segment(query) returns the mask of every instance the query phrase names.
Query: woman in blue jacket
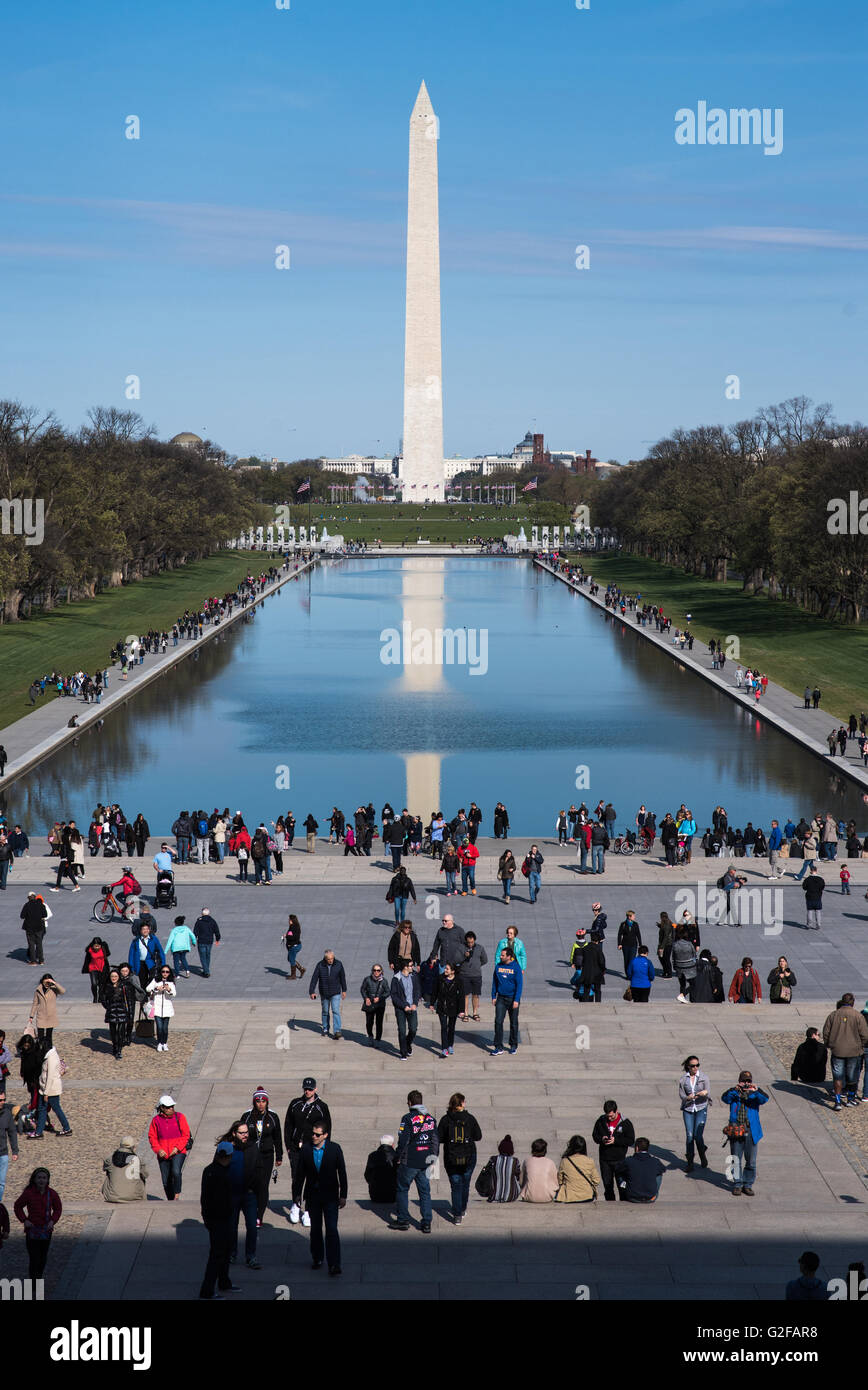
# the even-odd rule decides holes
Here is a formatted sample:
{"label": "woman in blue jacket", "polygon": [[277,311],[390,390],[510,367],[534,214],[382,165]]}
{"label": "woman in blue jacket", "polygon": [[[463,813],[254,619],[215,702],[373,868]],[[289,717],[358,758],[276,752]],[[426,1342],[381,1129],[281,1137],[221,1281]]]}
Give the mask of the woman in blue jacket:
{"label": "woman in blue jacket", "polygon": [[753,1083],[751,1071],[745,1070],[740,1073],[737,1085],[724,1092],[721,1098],[730,1108],[727,1130],[730,1143],[730,1157],[726,1165],[733,1182],[733,1195],[743,1195],[753,1196],[757,1164],[757,1146],[763,1136],[758,1110],[760,1106],[768,1101],[769,1097]]}
{"label": "woman in blue jacket", "polygon": [[630,960],[627,970],[627,977],[629,981],[633,1002],[649,1002],[651,987],[656,976],[656,971],[653,962],[649,959],[647,946],[643,945],[639,947],[638,954]]}

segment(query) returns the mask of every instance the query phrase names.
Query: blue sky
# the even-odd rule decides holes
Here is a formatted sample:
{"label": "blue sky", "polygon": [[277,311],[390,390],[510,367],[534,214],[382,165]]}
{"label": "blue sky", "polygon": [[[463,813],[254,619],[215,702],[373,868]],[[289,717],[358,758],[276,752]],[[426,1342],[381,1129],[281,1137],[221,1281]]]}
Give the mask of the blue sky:
{"label": "blue sky", "polygon": [[[209,436],[233,452],[282,456],[395,450],[402,426],[403,260],[409,114],[423,76],[440,120],[440,195],[446,452],[466,454],[509,448],[532,425],[553,445],[627,460],[674,427],[744,418],[760,406],[800,393],[831,402],[840,420],[864,419],[866,328],[865,19],[855,0],[824,6],[797,0],[593,0],[585,12],[571,0],[378,0],[295,0],[282,12],[269,0],[85,0],[75,7],[8,7],[1,23],[0,395],[55,409],[66,426],[78,426],[90,404],[133,405],[165,438],[184,428]],[[777,157],[752,146],[678,146],[674,112],[702,100],[710,106],[783,108],[785,145]],[[274,269],[274,248],[291,246],[291,270]],[[591,247],[591,269],[575,269],[576,245]],[[129,374],[141,378],[141,401],[124,399]],[[123,136],[129,114],[142,120],[138,142]],[[740,400],[724,397],[729,374],[740,377]]]}

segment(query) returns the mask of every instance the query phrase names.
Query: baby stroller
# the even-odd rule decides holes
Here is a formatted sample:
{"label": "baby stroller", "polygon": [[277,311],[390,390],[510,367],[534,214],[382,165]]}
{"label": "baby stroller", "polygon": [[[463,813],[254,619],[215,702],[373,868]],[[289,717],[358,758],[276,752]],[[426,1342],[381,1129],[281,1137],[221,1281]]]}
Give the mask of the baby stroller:
{"label": "baby stroller", "polygon": [[170,870],[163,869],[158,871],[154,904],[156,908],[167,907],[173,907],[177,905],[174,881],[174,873]]}
{"label": "baby stroller", "polygon": [[107,837],[103,835],[102,845],[104,857],[119,857],[122,851],[114,830],[110,830]]}

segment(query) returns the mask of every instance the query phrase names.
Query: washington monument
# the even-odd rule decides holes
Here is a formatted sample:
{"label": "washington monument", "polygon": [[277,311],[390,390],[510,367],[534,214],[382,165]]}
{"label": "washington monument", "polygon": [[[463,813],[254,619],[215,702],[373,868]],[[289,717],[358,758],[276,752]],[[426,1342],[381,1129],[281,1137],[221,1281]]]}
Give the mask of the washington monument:
{"label": "washington monument", "polygon": [[423,80],[411,114],[409,152],[403,450],[401,477],[405,501],[443,500],[445,493],[443,442],[438,187],[438,124]]}

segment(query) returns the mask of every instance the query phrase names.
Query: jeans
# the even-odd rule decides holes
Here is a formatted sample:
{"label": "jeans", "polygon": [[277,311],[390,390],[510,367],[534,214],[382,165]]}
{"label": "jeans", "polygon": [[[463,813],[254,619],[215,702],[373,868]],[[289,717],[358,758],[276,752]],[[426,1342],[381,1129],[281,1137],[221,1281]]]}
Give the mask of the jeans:
{"label": "jeans", "polygon": [[459,1173],[452,1173],[448,1174],[451,1192],[452,1206],[452,1214],[454,1218],[462,1216],[466,1210],[468,1203],[471,1185],[471,1180],[475,1164]]}
{"label": "jeans", "polygon": [[190,837],[182,836],[176,837],[176,850],[180,864],[189,862],[190,845]]}
{"label": "jeans", "polygon": [[808,906],[806,916],[806,924],[809,929],[813,928],[820,929],[821,927],[822,909],[819,907],[812,907]]}
{"label": "jeans", "polygon": [[531,870],[528,876],[528,884],[531,904],[535,902],[541,888],[541,874],[537,871]]}
{"label": "jeans", "polygon": [[456,871],[445,870],[446,882],[446,890],[447,894],[454,894],[456,891]]}
{"label": "jeans", "polygon": [[272,880],[272,873],[270,859],[270,855],[266,855],[263,859],[254,859],[255,881],[258,884],[264,878],[269,884]]}
{"label": "jeans", "polygon": [[175,1195],[181,1193],[182,1187],[182,1170],[186,1157],[185,1153],[177,1152],[169,1158],[158,1158],[160,1172],[167,1200],[173,1200]]}
{"label": "jeans", "polygon": [[584,873],[587,869],[588,857],[588,846],[582,841],[579,846],[580,872]]}
{"label": "jeans", "polygon": [[7,1172],[10,1161],[10,1157],[8,1153],[0,1157],[0,1202],[1,1204],[5,1190]]}
{"label": "jeans", "polygon": [[301,947],[301,943],[287,948],[287,961],[291,968],[295,966]]}
{"label": "jeans", "polygon": [[333,1031],[336,1033],[341,1031],[341,995],[339,993],[330,997],[321,996],[322,1031],[327,1034],[329,1030],[329,1021],[330,1009],[333,1025]]}
{"label": "jeans", "polygon": [[406,1164],[400,1164],[397,1170],[397,1196],[396,1209],[399,1222],[409,1221],[409,1192],[414,1181],[419,1194],[421,1218],[423,1223],[430,1223],[432,1218],[432,1207],[430,1189],[430,1183],[427,1172],[424,1168],[411,1167]]}
{"label": "jeans", "polygon": [[849,1095],[855,1095],[862,1063],[862,1056],[844,1058],[832,1056],[831,1061],[831,1068],[833,1081],[841,1082]]}
{"label": "jeans", "polygon": [[9,870],[10,860],[6,859],[0,861],[0,889],[5,890]]}
{"label": "jeans", "polygon": [[687,1151],[687,1160],[692,1161],[694,1153],[694,1143],[699,1149],[701,1155],[706,1147],[704,1143],[703,1134],[707,1118],[707,1107],[694,1112],[682,1111],[682,1117],[685,1127]]}
{"label": "jeans", "polygon": [[200,1291],[200,1297],[210,1298],[214,1295],[215,1283],[221,1291],[231,1288],[231,1279],[229,1275],[229,1265],[232,1243],[232,1221],[228,1219],[208,1228],[210,1243],[208,1259]]}
{"label": "jeans", "polygon": [[375,1036],[377,1041],[382,1040],[383,1022],[385,1011],[385,1001],[365,1014],[367,1036],[370,1038]]}
{"label": "jeans", "polygon": [[390,847],[393,867],[396,871],[400,867],[403,850],[403,843],[397,845],[393,844]]}
{"label": "jeans", "polygon": [[166,1044],[168,1039],[169,1017],[154,1017],[157,1044]]}
{"label": "jeans", "polygon": [[204,975],[210,975],[211,963],[211,955],[213,943],[198,943],[198,952],[201,965]]}
{"label": "jeans", "polygon": [[196,848],[198,861],[200,865],[205,865],[208,861],[209,841],[207,835],[198,839]]}
{"label": "jeans", "polygon": [[418,1015],[417,1011],[406,1012],[402,1009],[395,1009],[398,1035],[399,1049],[401,1056],[407,1055],[412,1046],[416,1035],[418,1024]]}
{"label": "jeans", "polygon": [[468,889],[475,890],[475,867],[466,866],[462,864],[461,869],[462,892],[467,893]]}
{"label": "jeans", "polygon": [[514,883],[514,878],[510,877],[502,880],[504,899],[509,899],[512,894]]}
{"label": "jeans", "polygon": [[173,962],[174,974],[187,973],[189,969],[187,955],[187,951],[172,951]]}
{"label": "jeans", "polygon": [[753,857],[753,843],[745,843],[744,850],[745,848],[745,857]]}
{"label": "jeans", "polygon": [[233,1259],[237,1257],[238,1233],[238,1228],[240,1217],[243,1211],[246,1226],[245,1245],[245,1260],[251,1260],[255,1256],[257,1241],[258,1201],[256,1191],[248,1191],[233,1197],[233,1238],[231,1255]]}
{"label": "jeans", "polygon": [[604,873],[605,854],[604,845],[591,845],[592,865],[592,872],[597,873]]}
{"label": "jeans", "polygon": [[[311,1221],[310,1234],[310,1251],[312,1261],[321,1263],[324,1253],[329,1270],[340,1268],[341,1253],[338,1226],[339,1207],[337,1199],[323,1200],[318,1193],[308,1192],[307,1211]],[[323,1242],[323,1224],[325,1228],[325,1242]]]}
{"label": "jeans", "polygon": [[734,1158],[733,1169],[733,1185],[738,1188],[745,1186],[753,1187],[756,1178],[757,1160],[757,1145],[749,1133],[742,1139],[730,1140],[730,1151]]}
{"label": "jeans", "polygon": [[504,1021],[508,1013],[509,1019],[509,1049],[518,1048],[518,1023],[519,1007],[512,1008],[512,999],[498,993],[495,1002],[494,1049],[502,1049],[503,1041]]}
{"label": "jeans", "polygon": [[44,1096],[40,1095],[38,1105],[36,1134],[41,1136],[44,1130],[49,1110],[53,1112],[59,1120],[64,1131],[70,1130],[70,1126],[57,1096]]}
{"label": "jeans", "polygon": [[796,881],[801,881],[804,876],[808,872],[811,865],[817,863],[815,858],[806,856],[803,862],[801,870],[796,876]]}
{"label": "jeans", "polygon": [[406,897],[396,897],[394,900],[395,922],[399,922],[405,919],[409,899]]}
{"label": "jeans", "polygon": [[26,937],[28,952],[28,958],[31,963],[44,964],[43,946],[44,944],[44,932],[33,932],[27,931]]}
{"label": "jeans", "polygon": [[224,862],[225,850],[225,842],[217,841],[215,843],[218,856],[218,860],[221,865]]}

